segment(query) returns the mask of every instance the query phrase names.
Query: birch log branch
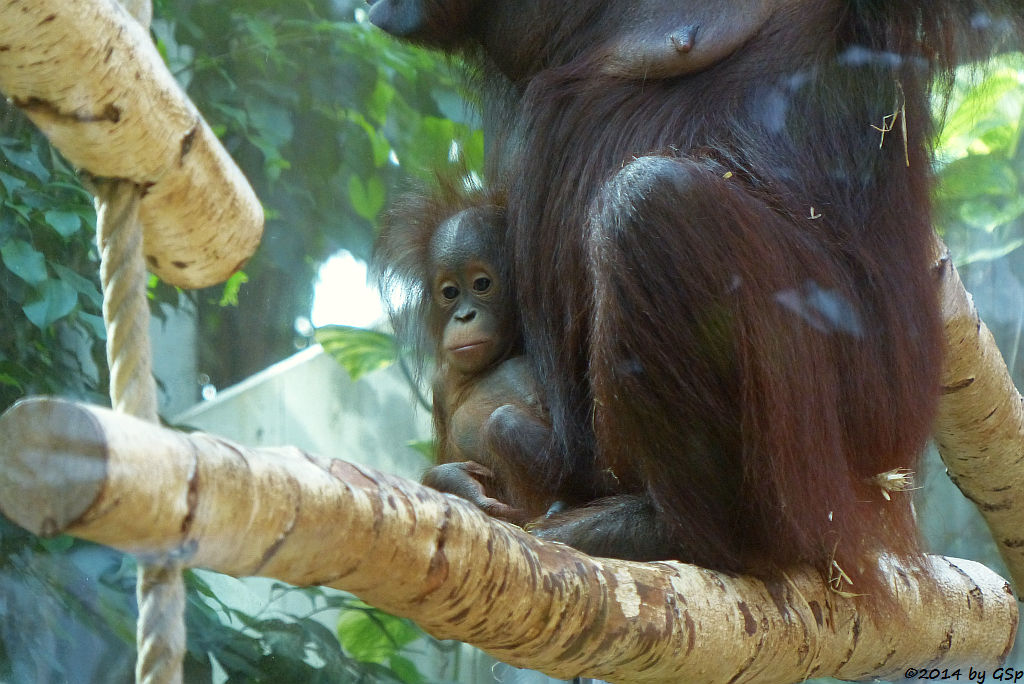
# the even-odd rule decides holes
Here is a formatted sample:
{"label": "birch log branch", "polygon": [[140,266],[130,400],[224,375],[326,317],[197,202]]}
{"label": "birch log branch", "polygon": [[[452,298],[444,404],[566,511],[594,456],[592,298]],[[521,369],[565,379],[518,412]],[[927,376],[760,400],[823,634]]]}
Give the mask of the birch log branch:
{"label": "birch log branch", "polygon": [[97,176],[127,180],[145,189],[139,212],[145,231],[145,253],[149,269],[167,282],[184,287],[202,287],[223,281],[253,254],[262,233],[263,211],[251,187],[165,66],[147,32],[118,3],[105,0],[0,0],[0,90],[24,111],[71,163]]}
{"label": "birch log branch", "polygon": [[1005,581],[975,562],[929,556],[926,572],[891,571],[901,612],[878,622],[856,611],[855,602],[831,592],[823,578],[811,570],[795,570],[782,581],[768,582],[671,562],[637,563],[592,558],[562,545],[541,542],[517,528],[487,517],[472,505],[413,483],[339,460],[323,460],[292,448],[252,450],[206,434],[183,434],[102,409],[54,399],[34,399],[19,403],[0,418],[0,511],[36,534],[68,533],[142,555],[178,549],[188,563],[239,576],[259,574],[301,585],[322,584],[347,590],[384,609],[413,619],[434,635],[473,643],[502,660],[564,678],[582,674],[616,682],[792,682],[819,675],[853,679],[902,676],[907,667],[990,666],[1005,658],[1013,643],[1018,609]]}
{"label": "birch log branch", "polygon": [[937,267],[942,281],[942,303],[947,345],[943,378],[944,395],[940,403],[935,432],[938,449],[952,479],[968,499],[975,503],[988,525],[1018,590],[1024,590],[1024,409],[1021,398],[990,332],[981,320],[951,261],[944,256]]}

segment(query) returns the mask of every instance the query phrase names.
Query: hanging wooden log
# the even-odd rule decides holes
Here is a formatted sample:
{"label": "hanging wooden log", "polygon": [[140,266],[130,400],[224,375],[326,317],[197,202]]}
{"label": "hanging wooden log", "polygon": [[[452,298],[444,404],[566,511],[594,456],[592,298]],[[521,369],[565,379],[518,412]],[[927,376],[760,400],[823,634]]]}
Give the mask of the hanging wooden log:
{"label": "hanging wooden log", "polygon": [[0,0],[0,90],[24,111],[72,164],[96,176],[129,180],[145,190],[139,213],[145,230],[144,250],[149,269],[171,284],[186,287],[202,287],[221,282],[241,267],[254,251],[262,234],[263,211],[251,187],[165,66],[148,33],[118,3],[105,0]]}
{"label": "hanging wooden log", "polygon": [[468,503],[410,482],[339,460],[324,460],[295,449],[249,449],[209,435],[180,433],[99,408],[46,398],[23,401],[0,417],[0,510],[15,522],[43,535],[66,532],[142,555],[177,550],[188,563],[239,576],[259,574],[301,585],[322,584],[351,591],[385,610],[414,619],[435,636],[472,642],[504,661],[562,677],[586,675],[613,681],[790,682],[820,675],[852,679],[902,676],[908,667],[993,666],[1007,656],[1016,630],[1017,606],[1006,582],[978,563],[931,556],[923,571],[891,567],[898,610],[881,619],[858,613],[854,600],[832,592],[818,572],[800,568],[774,583],[673,562],[639,563],[591,558],[563,545],[541,542],[513,526],[491,519]]}
{"label": "hanging wooden log", "polygon": [[981,320],[970,296],[965,290],[955,268],[947,256],[939,261],[938,272],[942,280],[942,302],[947,348],[943,373],[944,393],[936,423],[935,436],[939,452],[953,481],[978,508],[987,523],[1018,590],[1024,590],[1024,440],[1024,405],[991,333]]}

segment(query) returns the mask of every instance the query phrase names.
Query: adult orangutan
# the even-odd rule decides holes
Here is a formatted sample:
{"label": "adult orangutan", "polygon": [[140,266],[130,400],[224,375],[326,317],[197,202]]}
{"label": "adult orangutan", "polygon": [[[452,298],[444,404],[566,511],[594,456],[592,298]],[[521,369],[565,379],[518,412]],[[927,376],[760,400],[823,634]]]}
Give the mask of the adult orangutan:
{"label": "adult orangutan", "polygon": [[908,495],[883,492],[878,475],[913,466],[929,434],[937,397],[941,345],[929,208],[932,83],[949,78],[954,67],[1019,34],[1024,5],[1018,0],[578,0],[371,0],[370,21],[396,36],[461,54],[476,68],[483,88],[489,181],[507,186],[508,247],[527,357],[541,381],[551,418],[551,439],[538,480],[551,490],[567,492],[568,511],[536,522],[535,533],[595,553],[642,559],[675,558],[723,569],[765,571],[803,561],[843,571],[854,583],[843,591],[881,594],[874,551],[887,550],[913,558],[919,549]]}

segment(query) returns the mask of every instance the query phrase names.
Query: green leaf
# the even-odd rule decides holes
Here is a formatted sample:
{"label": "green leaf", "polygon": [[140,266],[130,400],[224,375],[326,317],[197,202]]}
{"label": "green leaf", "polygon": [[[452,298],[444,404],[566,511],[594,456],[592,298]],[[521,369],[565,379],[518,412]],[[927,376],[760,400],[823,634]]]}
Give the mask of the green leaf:
{"label": "green leaf", "polygon": [[389,659],[388,664],[393,672],[406,684],[421,684],[426,681],[423,675],[412,661],[405,657],[396,654]]}
{"label": "green leaf", "polygon": [[421,637],[423,633],[407,621],[370,608],[361,610],[352,610],[341,615],[338,624],[338,637],[344,649],[355,659],[363,662],[384,663],[394,656],[404,646]]}
{"label": "green leaf", "polygon": [[263,639],[273,652],[281,654],[301,654],[305,651],[306,639],[301,626],[282,619],[268,619],[262,622]]}
{"label": "green leaf", "polygon": [[50,538],[39,538],[39,545],[51,553],[60,553],[65,552],[73,546],[75,538],[68,535],[60,535]]}
{"label": "green leaf", "polygon": [[56,210],[52,210],[44,212],[44,217],[47,224],[63,237],[67,238],[78,232],[81,228],[81,217],[78,213]]}
{"label": "green leaf", "polygon": [[961,157],[972,144],[994,126],[1017,126],[1016,119],[1007,116],[1003,109],[1008,106],[1012,107],[1014,103],[1006,101],[1020,96],[1020,77],[1016,70],[1007,68],[989,74],[982,80],[967,87],[964,91],[944,126],[937,147],[945,154]]}
{"label": "green leaf", "polygon": [[26,186],[26,182],[23,180],[14,176],[1,172],[0,173],[0,182],[7,191],[8,195],[14,195]]}
{"label": "green leaf", "polygon": [[80,294],[86,297],[95,307],[98,310],[102,308],[102,294],[97,284],[82,276],[76,272],[59,263],[51,263],[52,266],[60,279],[66,282]]}
{"label": "green leaf", "polygon": [[359,177],[353,174],[349,180],[349,198],[352,206],[359,215],[371,222],[375,220],[377,215],[384,206],[386,199],[386,190],[380,178],[376,176],[370,177],[365,184]]}
{"label": "green leaf", "polygon": [[273,25],[265,20],[255,17],[243,17],[242,20],[248,30],[249,35],[260,48],[268,52],[276,51],[277,45],[277,37]]}
{"label": "green leaf", "polygon": [[248,122],[248,116],[245,110],[226,103],[215,102],[211,105],[211,109],[219,114],[223,124],[229,124],[235,128],[244,129]]}
{"label": "green leaf", "polygon": [[248,275],[243,271],[238,271],[231,276],[224,284],[222,296],[219,302],[219,306],[224,307],[230,306],[237,307],[239,303],[239,294],[241,286],[248,282]]}
{"label": "green leaf", "polygon": [[271,179],[278,179],[282,170],[290,168],[291,164],[284,152],[285,146],[291,139],[294,132],[293,115],[286,107],[268,100],[253,97],[247,99],[246,104],[248,126],[253,132],[249,139],[264,155],[264,170]]}
{"label": "green leaf", "polygon": [[247,103],[248,121],[262,139],[276,148],[282,146],[293,137],[294,129],[291,112],[283,106],[249,97]]}
{"label": "green leaf", "polygon": [[47,280],[48,276],[44,255],[27,242],[20,240],[14,239],[0,247],[0,258],[9,270],[24,281],[37,286]]}
{"label": "green leaf", "polygon": [[436,443],[432,440],[414,440],[407,443],[408,447],[419,453],[429,461],[434,462],[436,455]]}
{"label": "green leaf", "polygon": [[23,306],[23,311],[28,318],[36,327],[43,329],[65,316],[73,310],[77,302],[78,294],[72,287],[62,280],[49,280],[40,284],[36,289],[35,296],[30,302]]}
{"label": "green leaf", "polygon": [[970,226],[983,230],[990,233],[996,229],[1020,218],[1024,213],[1024,195],[1008,201],[1001,201],[997,199],[985,197],[963,201],[959,207],[959,218]]}
{"label": "green leaf", "polygon": [[956,260],[957,266],[965,266],[972,263],[979,262],[989,262],[998,260],[1018,249],[1024,244],[1024,239],[1014,239],[999,247],[976,249],[964,255],[959,255]]}
{"label": "green leaf", "polygon": [[373,91],[367,99],[365,103],[365,108],[368,114],[372,119],[381,123],[386,121],[388,109],[396,95],[395,89],[391,84],[384,80],[378,80]]}
{"label": "green leaf", "polygon": [[384,333],[348,326],[333,325],[320,328],[315,331],[315,339],[324,349],[330,355],[343,366],[354,381],[371,372],[385,368],[393,364],[398,359],[398,347],[393,336]]}
{"label": "green leaf", "polygon": [[49,173],[45,166],[40,162],[38,153],[35,149],[23,150],[14,149],[7,147],[2,150],[3,156],[14,166],[34,176],[40,180],[45,181],[49,178]]}
{"label": "green leaf", "polygon": [[957,160],[946,166],[939,174],[937,192],[937,198],[946,201],[961,201],[987,195],[1011,197],[1018,195],[1018,182],[1016,173],[1010,164],[1002,158],[994,155],[973,154]]}
{"label": "green leaf", "polygon": [[105,324],[101,316],[84,312],[79,312],[78,317],[84,328],[87,329],[96,340],[106,340],[106,329]]}

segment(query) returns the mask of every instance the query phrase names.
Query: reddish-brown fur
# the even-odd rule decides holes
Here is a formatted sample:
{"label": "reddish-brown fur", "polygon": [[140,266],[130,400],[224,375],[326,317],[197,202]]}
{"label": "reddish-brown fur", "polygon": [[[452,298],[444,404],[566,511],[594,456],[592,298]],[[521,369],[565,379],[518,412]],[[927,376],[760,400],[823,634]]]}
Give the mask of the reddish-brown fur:
{"label": "reddish-brown fur", "polygon": [[[434,488],[464,497],[496,517],[522,524],[541,515],[561,496],[538,473],[544,466],[551,431],[540,388],[529,363],[522,357],[520,330],[505,248],[506,226],[504,209],[499,193],[461,190],[457,181],[446,176],[435,191],[405,194],[384,217],[374,256],[375,273],[385,292],[397,288],[405,297],[388,301],[390,318],[401,337],[418,341],[421,363],[428,355],[434,359],[433,410],[438,465],[426,471],[423,482]],[[478,288],[482,276],[487,284]]]}
{"label": "reddish-brown fur", "polygon": [[[696,44],[722,30],[735,45],[700,68],[652,78],[615,42],[632,31],[634,17],[653,17],[645,35],[666,36],[695,12],[744,12],[745,2],[473,0],[377,1],[370,18],[387,30],[467,55],[483,73],[490,178],[508,186],[509,243],[528,356],[544,384],[555,434],[544,478],[571,493],[571,503],[597,502],[538,523],[539,533],[595,552],[639,558],[672,557],[725,569],[769,569],[806,561],[828,570],[834,558],[855,583],[844,591],[881,594],[870,553],[884,549],[913,557],[919,550],[908,494],[894,494],[889,502],[871,478],[896,468],[913,468],[929,433],[939,389],[941,331],[931,264],[930,188],[931,82],[1020,25],[1023,3],[940,0],[775,0],[766,22],[750,35],[734,36],[702,17]],[[616,492],[596,491],[594,472],[614,472]]]}

